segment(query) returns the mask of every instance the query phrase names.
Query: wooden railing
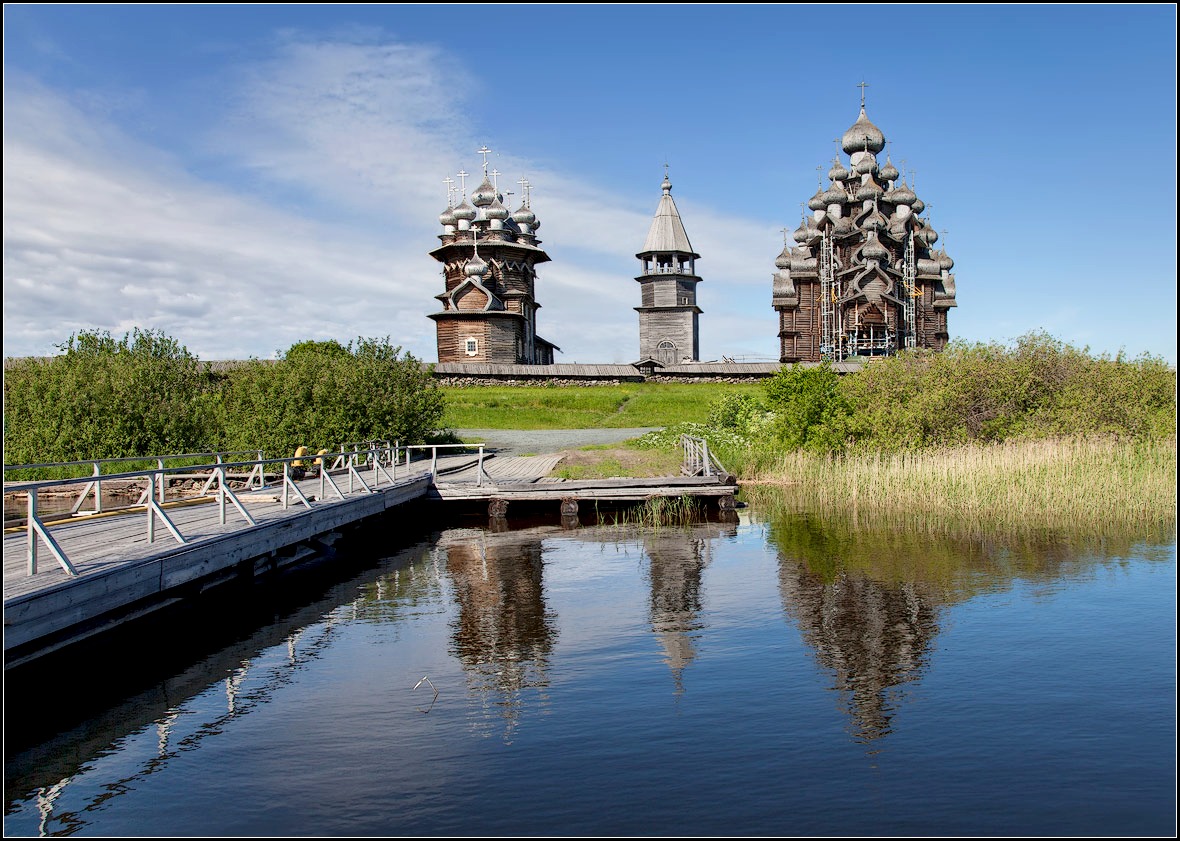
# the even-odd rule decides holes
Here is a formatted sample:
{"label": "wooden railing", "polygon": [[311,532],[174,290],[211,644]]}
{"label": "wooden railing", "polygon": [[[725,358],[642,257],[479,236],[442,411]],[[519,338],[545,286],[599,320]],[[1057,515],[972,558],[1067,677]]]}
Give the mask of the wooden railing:
{"label": "wooden railing", "polygon": [[681,444],[684,456],[681,471],[683,475],[692,476],[717,476],[723,479],[731,475],[709,450],[707,439],[686,435],[681,435]]}
{"label": "wooden railing", "polygon": [[[92,473],[53,480],[4,482],[4,494],[23,493],[27,496],[27,515],[23,524],[27,534],[27,573],[33,576],[37,571],[39,545],[43,543],[70,577],[78,574],[38,511],[38,494],[51,489],[74,488],[85,482],[69,512],[69,518],[121,511],[127,513],[145,512],[147,542],[154,543],[157,519],[179,544],[187,541],[163,507],[167,487],[173,479],[204,479],[204,486],[190,498],[212,497],[219,504],[219,523],[226,524],[226,502],[235,508],[248,527],[257,524],[228,483],[229,478],[245,479],[247,489],[264,489],[273,481],[281,486],[281,503],[284,510],[296,502],[312,509],[312,503],[297,483],[309,473],[320,482],[318,503],[329,502],[328,493],[341,501],[359,485],[367,493],[377,493],[383,477],[390,485],[396,483],[399,464],[409,466],[416,450],[425,458],[429,450],[431,477],[437,473],[439,450],[478,449],[477,484],[483,484],[485,449],[483,444],[442,444],[401,446],[394,442],[368,442],[349,444],[335,452],[307,453],[280,459],[266,458],[260,451],[254,459],[226,462],[225,457],[242,453],[202,453],[40,464],[4,465],[5,475],[21,470],[88,468]],[[135,503],[103,510],[101,482],[144,482],[144,489]],[[155,462],[155,468],[103,474],[104,465]],[[95,499],[94,510],[80,509],[92,493]],[[336,480],[347,478],[347,491],[343,491]],[[371,487],[360,471],[370,472]],[[176,460],[191,463],[175,466]],[[194,458],[205,462],[192,465]]]}

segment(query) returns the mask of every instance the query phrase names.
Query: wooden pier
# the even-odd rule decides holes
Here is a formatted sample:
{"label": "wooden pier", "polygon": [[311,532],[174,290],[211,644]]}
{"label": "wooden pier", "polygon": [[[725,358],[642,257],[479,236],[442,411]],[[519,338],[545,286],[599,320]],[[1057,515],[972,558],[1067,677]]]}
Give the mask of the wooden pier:
{"label": "wooden pier", "polygon": [[579,503],[630,503],[657,497],[702,497],[723,509],[732,509],[735,486],[720,475],[567,481],[550,476],[561,456],[499,457],[469,454],[429,458],[403,465],[366,483],[356,471],[328,470],[329,484],[319,477],[306,478],[288,485],[237,492],[232,498],[245,510],[241,513],[214,496],[163,503],[167,528],[144,526],[152,515],[146,506],[45,521],[44,526],[67,562],[55,561],[42,544],[40,562],[30,563],[29,530],[7,528],[4,538],[4,645],[6,669],[187,598],[225,581],[264,574],[324,552],[326,535],[416,499],[486,504],[489,517],[504,517],[511,502],[554,503],[563,515],[577,514]]}

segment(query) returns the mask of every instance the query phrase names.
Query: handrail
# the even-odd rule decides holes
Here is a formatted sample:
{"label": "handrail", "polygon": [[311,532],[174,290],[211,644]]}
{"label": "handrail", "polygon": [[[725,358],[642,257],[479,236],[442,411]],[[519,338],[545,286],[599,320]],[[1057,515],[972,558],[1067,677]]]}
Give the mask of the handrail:
{"label": "handrail", "polygon": [[682,468],[682,474],[692,476],[702,475],[707,476],[717,475],[725,478],[730,475],[713,453],[709,451],[707,439],[698,437],[682,434],[681,441],[684,457]]}
{"label": "handrail", "polygon": [[[260,450],[256,459],[226,462],[220,453],[141,457],[62,463],[58,466],[94,465],[94,475],[59,479],[4,482],[4,492],[25,492],[27,496],[27,516],[25,526],[28,543],[28,575],[36,575],[38,547],[42,541],[70,577],[78,574],[38,512],[38,494],[46,489],[87,484],[69,514],[75,515],[93,486],[96,499],[95,511],[82,513],[88,515],[103,513],[101,507],[100,481],[145,481],[146,486],[136,503],[115,510],[145,511],[147,542],[154,543],[156,519],[160,519],[178,543],[185,544],[187,540],[163,508],[168,478],[209,476],[197,499],[206,498],[214,484],[219,508],[219,522],[224,525],[227,500],[250,526],[257,524],[228,483],[228,471],[239,468],[250,468],[246,486],[252,489],[257,478],[259,489],[266,487],[266,467],[281,465],[281,501],[284,511],[294,501],[310,509],[313,501],[326,502],[329,486],[333,495],[342,501],[346,495],[331,474],[339,465],[347,472],[349,494],[357,483],[367,493],[377,493],[383,477],[390,484],[396,483],[398,464],[410,465],[413,450],[431,450],[430,477],[437,476],[438,451],[452,449],[478,449],[477,485],[481,485],[487,474],[483,466],[486,447],[482,444],[431,444],[402,446],[381,442],[384,446],[325,453],[308,453],[282,458],[266,458]],[[309,499],[297,483],[303,477],[291,468],[302,468],[305,463],[319,465],[320,495]],[[98,462],[156,461],[156,468],[101,474]],[[216,459],[213,463],[167,466],[165,462],[211,454]],[[368,482],[358,468],[371,467],[372,472]],[[50,465],[20,465],[4,470]]]}
{"label": "handrail", "polygon": [[[190,475],[195,471],[210,471],[210,480],[202,491],[206,495],[213,480],[217,482],[216,496],[219,506],[219,523],[225,524],[225,504],[228,499],[250,527],[257,524],[227,483],[227,471],[234,468],[252,467],[250,475],[264,477],[266,465],[282,465],[283,484],[281,501],[285,510],[289,505],[288,491],[292,490],[299,501],[310,509],[311,503],[292,478],[291,464],[310,458],[306,455],[278,458],[267,458],[261,455],[250,461],[224,462],[218,454],[216,463],[167,467],[163,463],[176,457],[169,456],[155,457],[157,468],[103,475],[104,480],[146,480],[146,487],[138,502],[123,509],[128,511],[143,510],[147,513],[146,531],[148,543],[153,543],[155,538],[155,522],[158,517],[179,543],[186,544],[185,538],[163,508],[165,483],[168,476]],[[38,492],[50,488],[76,485],[90,477],[3,483],[5,492],[25,492],[27,496],[27,517],[25,526],[28,540],[28,575],[36,574],[39,542],[44,542],[66,573],[73,578],[78,573],[37,512]],[[375,450],[341,453],[348,457],[349,492],[355,477],[368,494],[376,491],[383,475],[391,484],[396,482],[397,453]],[[364,455],[373,466],[372,487],[361,477],[356,468],[358,455]],[[320,500],[324,499],[325,483],[330,482],[339,498],[344,496],[322,465],[320,471],[321,489]],[[392,475],[381,466],[383,461],[394,469]],[[151,492],[156,486],[160,489],[159,499]],[[325,460],[338,454],[332,453],[322,455]]]}

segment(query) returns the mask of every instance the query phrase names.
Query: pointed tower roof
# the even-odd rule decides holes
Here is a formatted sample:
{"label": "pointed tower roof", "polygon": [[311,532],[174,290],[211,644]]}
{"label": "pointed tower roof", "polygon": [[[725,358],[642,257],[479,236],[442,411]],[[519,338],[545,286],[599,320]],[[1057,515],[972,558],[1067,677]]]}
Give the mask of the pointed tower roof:
{"label": "pointed tower roof", "polygon": [[642,250],[637,256],[655,253],[683,253],[699,260],[700,256],[694,252],[671,194],[671,183],[666,173],[662,186],[663,193],[652,224]]}

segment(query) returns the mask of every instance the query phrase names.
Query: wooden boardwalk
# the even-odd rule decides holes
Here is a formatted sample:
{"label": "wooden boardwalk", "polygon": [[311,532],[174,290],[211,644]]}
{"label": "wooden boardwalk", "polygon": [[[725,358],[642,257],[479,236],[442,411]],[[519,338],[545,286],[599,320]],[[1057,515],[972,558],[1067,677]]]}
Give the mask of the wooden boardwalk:
{"label": "wooden boardwalk", "polygon": [[399,465],[393,476],[374,483],[371,471],[358,471],[368,487],[350,479],[347,471],[331,471],[343,499],[317,477],[296,482],[310,507],[289,491],[285,509],[281,486],[235,494],[256,523],[251,526],[231,503],[226,503],[223,524],[218,503],[207,497],[165,503],[166,514],[185,540],[181,544],[158,518],[151,544],[147,538],[147,512],[142,508],[48,521],[50,533],[78,574],[70,577],[43,543],[38,550],[38,572],[28,575],[28,539],[26,529],[14,529],[4,535],[4,643],[6,668],[243,574],[252,575],[294,563],[321,550],[320,537],[414,499],[488,501],[490,514],[504,514],[509,500],[555,500],[563,513],[577,512],[577,500],[639,501],[654,496],[705,496],[733,502],[734,487],[706,477],[564,481],[550,476],[561,455],[484,458],[481,477],[477,455],[440,456],[432,479],[430,459]]}

